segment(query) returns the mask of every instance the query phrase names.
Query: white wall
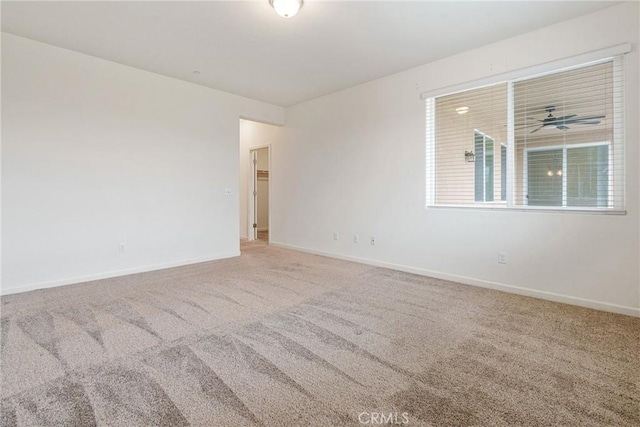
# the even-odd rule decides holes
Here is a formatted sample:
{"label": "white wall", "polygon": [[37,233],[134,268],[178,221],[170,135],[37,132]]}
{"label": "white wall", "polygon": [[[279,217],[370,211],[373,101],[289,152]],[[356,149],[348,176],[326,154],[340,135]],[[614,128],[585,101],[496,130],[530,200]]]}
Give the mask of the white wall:
{"label": "white wall", "polygon": [[[271,167],[273,167],[274,156],[278,156],[282,154],[279,149],[282,136],[282,128],[280,127],[248,120],[240,120],[240,190],[239,194],[240,200],[240,236],[244,239],[248,239],[248,232],[251,222],[249,218],[249,198],[251,173],[250,158],[250,151],[257,147],[270,146]],[[270,169],[269,174],[269,179],[271,183],[271,191],[273,196],[274,189],[273,185],[274,171]],[[270,214],[273,215],[273,209]]]}
{"label": "white wall", "polygon": [[[7,293],[168,266],[239,255],[238,164],[239,116],[283,124],[284,109],[3,33],[2,42],[2,292]],[[119,253],[119,242],[126,242],[126,252]],[[232,189],[233,196],[224,196],[224,189]]]}
{"label": "white wall", "polygon": [[[272,242],[312,251],[490,287],[640,316],[639,227],[639,109],[638,2],[611,7],[603,11],[448,58],[336,93],[287,109],[287,126],[278,133],[278,144],[273,147],[272,211],[271,234]],[[460,209],[425,209],[425,109],[420,93],[628,42],[633,43],[633,51],[628,55],[626,72],[627,212],[626,216],[468,210]],[[507,251],[508,264],[497,263],[498,251]],[[354,244],[351,235],[359,233],[361,244]],[[341,232],[341,240],[333,241],[333,231]],[[368,239],[374,234],[378,245],[371,246]]]}

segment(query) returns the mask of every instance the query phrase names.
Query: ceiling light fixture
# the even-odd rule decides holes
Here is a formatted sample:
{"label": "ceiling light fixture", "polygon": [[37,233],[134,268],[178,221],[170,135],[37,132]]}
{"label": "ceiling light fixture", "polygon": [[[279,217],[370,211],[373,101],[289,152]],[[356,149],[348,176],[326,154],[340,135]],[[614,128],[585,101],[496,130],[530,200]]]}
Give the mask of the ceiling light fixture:
{"label": "ceiling light fixture", "polygon": [[303,0],[269,0],[270,5],[271,5],[279,16],[286,18],[290,18],[296,15],[303,5]]}
{"label": "ceiling light fixture", "polygon": [[456,108],[456,112],[461,115],[467,113],[469,111],[469,107],[465,106],[461,107]]}

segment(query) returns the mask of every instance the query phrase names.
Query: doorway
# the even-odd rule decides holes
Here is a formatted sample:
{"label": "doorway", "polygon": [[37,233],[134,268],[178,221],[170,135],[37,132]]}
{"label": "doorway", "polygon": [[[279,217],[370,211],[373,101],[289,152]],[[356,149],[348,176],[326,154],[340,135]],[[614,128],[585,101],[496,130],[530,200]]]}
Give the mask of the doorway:
{"label": "doorway", "polygon": [[269,146],[254,148],[250,150],[251,172],[249,199],[249,228],[248,232],[249,240],[256,240],[268,243],[270,240],[269,236],[270,226],[270,150]]}

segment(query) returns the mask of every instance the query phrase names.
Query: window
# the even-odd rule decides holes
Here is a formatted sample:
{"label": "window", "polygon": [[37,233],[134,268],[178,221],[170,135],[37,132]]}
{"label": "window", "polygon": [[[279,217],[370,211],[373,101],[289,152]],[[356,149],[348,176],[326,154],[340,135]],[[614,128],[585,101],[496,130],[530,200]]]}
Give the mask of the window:
{"label": "window", "polygon": [[[432,99],[432,130],[436,143],[432,146],[433,174],[437,186],[435,194],[435,205],[468,205],[481,204],[485,207],[504,203],[500,201],[503,190],[502,174],[506,172],[502,162],[502,151],[499,156],[494,155],[497,148],[508,142],[505,120],[508,106],[507,99],[508,85],[504,83],[461,93]],[[465,152],[474,154],[473,160],[464,156]]]}
{"label": "window", "polygon": [[623,211],[624,207],[624,167],[622,54],[587,64],[531,77],[516,79],[441,96],[427,97],[427,206],[457,206],[509,208]]}
{"label": "window", "polygon": [[526,160],[526,183],[527,205],[534,206],[590,207],[606,208],[611,202],[609,198],[609,142],[580,145],[576,145],[537,149],[533,148],[527,150]]}
{"label": "window", "polygon": [[493,188],[494,158],[493,152],[494,148],[494,139],[476,129],[474,132],[475,150],[475,201],[480,202],[493,201]]}
{"label": "window", "polygon": [[507,197],[506,187],[507,185],[507,146],[504,144],[500,144],[501,152],[500,164],[501,176],[501,182],[500,186],[501,190],[501,196],[500,200],[506,203]]}

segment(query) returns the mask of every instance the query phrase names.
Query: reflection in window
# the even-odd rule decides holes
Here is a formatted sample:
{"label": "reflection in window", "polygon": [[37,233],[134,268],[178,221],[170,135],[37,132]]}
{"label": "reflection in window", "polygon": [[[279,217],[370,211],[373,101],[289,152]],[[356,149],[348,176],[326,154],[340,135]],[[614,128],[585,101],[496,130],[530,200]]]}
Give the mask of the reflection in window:
{"label": "reflection in window", "polygon": [[501,196],[500,201],[507,201],[507,146],[504,144],[500,144],[501,150],[501,166],[500,170],[501,176]]}
{"label": "reflection in window", "polygon": [[595,145],[597,146],[576,147],[574,148],[568,147],[566,151],[567,165],[566,170],[567,206],[594,207],[607,207],[608,203],[609,176],[608,169],[609,160],[608,145]]}
{"label": "reflection in window", "polygon": [[474,131],[475,151],[475,202],[492,202],[494,199],[493,176],[494,178],[494,139],[477,130]]}
{"label": "reflection in window", "polygon": [[527,150],[526,162],[527,201],[529,206],[588,207],[607,207],[609,203],[609,143],[592,143],[580,145]]}

